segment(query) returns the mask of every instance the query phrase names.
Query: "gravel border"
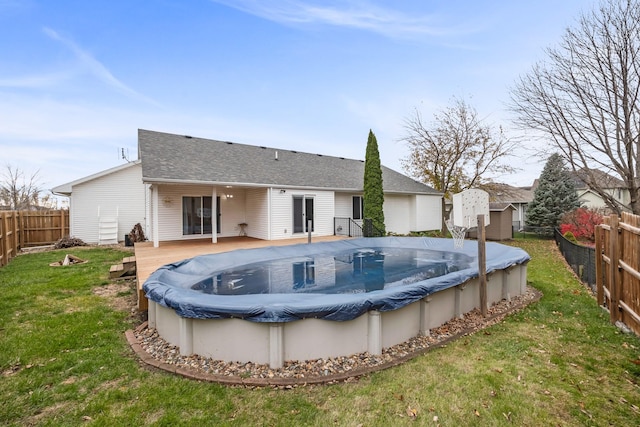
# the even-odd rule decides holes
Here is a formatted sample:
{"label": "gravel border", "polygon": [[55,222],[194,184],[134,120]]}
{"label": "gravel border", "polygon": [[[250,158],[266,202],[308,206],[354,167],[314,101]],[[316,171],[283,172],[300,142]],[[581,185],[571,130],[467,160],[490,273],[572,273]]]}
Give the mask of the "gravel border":
{"label": "gravel border", "polygon": [[226,362],[196,355],[181,356],[178,347],[169,344],[144,322],[134,330],[127,330],[125,335],[133,351],[145,365],[149,366],[197,380],[232,385],[255,387],[273,386],[287,388],[306,385],[354,381],[359,377],[373,372],[399,365],[434,348],[440,347],[463,336],[469,335],[501,321],[506,315],[519,311],[531,303],[537,301],[542,297],[542,293],[528,286],[525,294],[514,297],[509,301],[503,300],[490,307],[486,319],[476,309],[466,314],[460,319],[453,319],[439,327],[431,329],[429,336],[420,336],[383,350],[382,355],[371,355],[366,352],[348,356],[306,361],[286,361],[282,369],[272,369],[266,364]]}

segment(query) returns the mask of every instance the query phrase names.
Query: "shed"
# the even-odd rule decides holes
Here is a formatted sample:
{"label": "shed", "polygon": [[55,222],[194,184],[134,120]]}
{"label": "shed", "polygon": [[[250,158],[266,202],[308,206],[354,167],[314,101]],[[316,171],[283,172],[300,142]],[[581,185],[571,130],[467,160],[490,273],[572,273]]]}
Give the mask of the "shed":
{"label": "shed", "polygon": [[[490,217],[490,224],[485,228],[486,238],[488,240],[500,241],[513,239],[513,225],[512,221],[513,213],[516,209],[511,203],[489,203]],[[477,230],[473,230],[468,233],[469,238],[477,238]]]}

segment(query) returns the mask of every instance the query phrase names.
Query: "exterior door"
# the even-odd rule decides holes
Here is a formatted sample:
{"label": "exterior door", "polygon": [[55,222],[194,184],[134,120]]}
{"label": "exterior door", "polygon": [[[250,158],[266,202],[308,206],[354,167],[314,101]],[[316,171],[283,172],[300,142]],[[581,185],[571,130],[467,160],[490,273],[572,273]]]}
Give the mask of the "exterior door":
{"label": "exterior door", "polygon": [[314,198],[309,196],[293,196],[293,233],[301,233],[309,231],[309,221],[311,221],[311,231],[314,231]]}

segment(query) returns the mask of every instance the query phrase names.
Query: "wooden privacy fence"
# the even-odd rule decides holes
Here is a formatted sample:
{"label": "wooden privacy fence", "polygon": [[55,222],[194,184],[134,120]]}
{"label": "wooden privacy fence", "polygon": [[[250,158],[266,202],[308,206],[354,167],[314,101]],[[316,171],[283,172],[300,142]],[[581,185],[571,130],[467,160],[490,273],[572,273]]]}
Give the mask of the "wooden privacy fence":
{"label": "wooden privacy fence", "polygon": [[619,321],[623,323],[640,336],[640,216],[627,213],[623,213],[621,218],[613,215],[604,218],[604,223],[596,227],[596,290],[598,303],[609,308],[611,322],[615,323]]}
{"label": "wooden privacy fence", "polygon": [[69,234],[69,210],[52,210],[50,211],[0,211],[0,267],[5,265],[15,256],[21,248],[46,245],[55,243],[56,241]]}

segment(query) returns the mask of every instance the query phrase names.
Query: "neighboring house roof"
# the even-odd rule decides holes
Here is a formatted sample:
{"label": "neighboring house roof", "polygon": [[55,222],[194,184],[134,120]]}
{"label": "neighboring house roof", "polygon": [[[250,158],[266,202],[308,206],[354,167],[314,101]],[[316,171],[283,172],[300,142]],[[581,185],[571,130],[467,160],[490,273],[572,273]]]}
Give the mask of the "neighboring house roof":
{"label": "neighboring house roof", "polygon": [[[364,161],[300,152],[294,150],[269,148],[145,130],[139,130],[138,137],[139,158],[142,162],[143,181],[150,183],[196,183],[226,185],[290,187],[356,191],[363,191]],[[432,188],[393,170],[382,166],[384,192],[415,194],[441,194]]]}
{"label": "neighboring house roof", "polygon": [[594,179],[596,185],[600,188],[605,189],[624,188],[625,186],[624,182],[617,178],[597,169],[592,169],[588,171],[584,169],[581,169],[574,172],[572,170],[569,174],[574,182],[576,190],[583,190],[588,189],[587,183],[588,181],[588,173],[590,172]]}
{"label": "neighboring house roof", "polygon": [[65,196],[70,196],[72,192],[72,188],[73,186],[88,182],[119,171],[133,166],[141,163],[139,159],[131,162],[107,169],[103,171],[84,177],[77,180],[60,185],[50,189],[53,194]]}
{"label": "neighboring house roof", "polygon": [[501,183],[493,183],[488,186],[488,191],[490,195],[490,201],[497,203],[530,203],[533,199],[533,192],[530,187],[516,187]]}

